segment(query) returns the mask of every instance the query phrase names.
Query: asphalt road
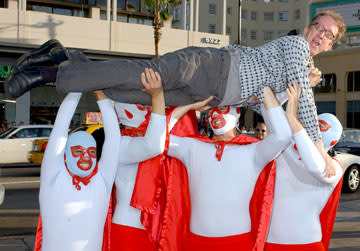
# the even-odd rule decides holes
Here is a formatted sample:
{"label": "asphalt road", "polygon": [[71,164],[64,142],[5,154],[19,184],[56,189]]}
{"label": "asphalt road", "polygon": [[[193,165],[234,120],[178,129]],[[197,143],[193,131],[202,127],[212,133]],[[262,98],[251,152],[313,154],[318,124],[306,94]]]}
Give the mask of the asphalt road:
{"label": "asphalt road", "polygon": [[[5,192],[5,198],[4,202],[0,207],[0,251],[17,251],[32,250],[34,243],[39,210],[38,198],[39,176],[39,169],[30,168],[21,170],[11,170],[11,168],[0,172],[4,176],[0,176],[0,184],[3,183],[7,188]],[[343,193],[341,196],[335,224],[329,250],[332,251],[360,251],[360,190],[352,194]]]}

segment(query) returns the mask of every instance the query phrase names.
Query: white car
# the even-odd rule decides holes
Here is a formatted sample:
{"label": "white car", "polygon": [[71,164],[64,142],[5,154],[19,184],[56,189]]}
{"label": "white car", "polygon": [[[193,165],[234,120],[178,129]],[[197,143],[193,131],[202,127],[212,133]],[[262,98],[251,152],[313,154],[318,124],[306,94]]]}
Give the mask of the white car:
{"label": "white car", "polygon": [[33,150],[33,141],[36,139],[44,139],[48,138],[50,134],[53,127],[52,125],[23,125],[25,126],[20,126],[9,129],[0,135],[0,164],[31,163],[28,159],[28,153]]}
{"label": "white car", "polygon": [[360,156],[355,155],[347,153],[339,152],[336,151],[334,155],[335,159],[337,159],[340,163],[342,167],[344,172],[343,187],[343,191],[352,193],[357,191],[359,187],[360,181],[360,176],[359,178],[360,170]]}

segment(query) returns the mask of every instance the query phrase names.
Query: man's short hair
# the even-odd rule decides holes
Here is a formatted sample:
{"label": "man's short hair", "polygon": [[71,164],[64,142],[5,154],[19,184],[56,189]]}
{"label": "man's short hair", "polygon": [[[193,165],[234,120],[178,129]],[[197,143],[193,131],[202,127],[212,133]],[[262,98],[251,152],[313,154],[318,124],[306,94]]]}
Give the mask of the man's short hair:
{"label": "man's short hair", "polygon": [[317,19],[321,17],[322,16],[329,16],[333,18],[336,21],[338,29],[338,33],[335,36],[334,42],[338,40],[344,36],[346,29],[346,28],[345,24],[341,15],[332,10],[327,9],[317,14],[312,18],[310,26],[311,25],[315,23],[316,23]]}

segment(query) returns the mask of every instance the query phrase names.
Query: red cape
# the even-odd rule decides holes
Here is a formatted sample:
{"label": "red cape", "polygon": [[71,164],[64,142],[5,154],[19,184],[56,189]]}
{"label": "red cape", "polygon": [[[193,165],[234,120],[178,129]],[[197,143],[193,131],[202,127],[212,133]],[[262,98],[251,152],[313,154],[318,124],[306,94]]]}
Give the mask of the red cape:
{"label": "red cape", "polygon": [[325,248],[325,250],[328,250],[329,245],[333,229],[334,224],[336,217],[337,210],[342,188],[343,178],[341,178],[327,202],[320,215],[320,219],[322,230],[322,240],[321,240]]}
{"label": "red cape", "polygon": [[[191,207],[186,168],[179,160],[169,157],[165,157],[157,171],[148,172],[139,170],[133,194],[131,205],[142,210],[142,223],[147,230],[150,238],[158,250],[178,251],[183,250],[183,245],[186,235],[190,230],[189,225]],[[252,233],[256,238],[254,250],[262,250],[264,245],[267,231],[270,220],[275,180],[275,162],[273,161],[266,166],[260,175],[251,200],[250,207],[252,222]],[[180,136],[190,136],[203,141],[214,143],[215,142],[205,137],[197,135],[197,120],[194,112],[191,112],[178,121],[170,133]],[[249,144],[258,141],[257,139],[242,135],[235,138],[229,143],[234,144]],[[222,152],[226,142],[217,145],[221,145],[220,151]],[[145,168],[146,164],[144,162],[144,169],[151,168],[151,166]],[[154,173],[159,176],[155,177]]]}

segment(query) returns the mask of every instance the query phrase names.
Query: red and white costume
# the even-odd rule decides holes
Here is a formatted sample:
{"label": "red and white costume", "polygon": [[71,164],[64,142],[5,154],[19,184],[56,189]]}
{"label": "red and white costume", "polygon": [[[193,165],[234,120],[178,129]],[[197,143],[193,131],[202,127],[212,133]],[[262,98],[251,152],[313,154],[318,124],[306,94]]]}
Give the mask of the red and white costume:
{"label": "red and white costume", "polygon": [[[191,200],[191,213],[190,228],[191,234],[185,250],[201,250],[202,241],[211,244],[203,248],[209,250],[234,250],[234,246],[241,250],[251,250],[254,244],[254,238],[251,234],[251,222],[249,210],[250,201],[259,175],[263,169],[287,144],[290,138],[290,128],[281,106],[268,110],[270,119],[276,129],[263,141],[245,145],[224,145],[204,142],[196,139],[171,135],[169,144],[168,155],[177,158],[182,161],[187,168]],[[221,152],[220,157],[217,151]]]}
{"label": "red and white costume", "polygon": [[[342,169],[338,162],[333,160],[336,170],[335,176],[327,178],[325,174],[325,161],[316,147],[304,129],[293,135],[292,144],[284,150],[277,159],[275,192],[272,216],[265,250],[270,251],[295,250],[310,250],[314,251],[327,250],[335,216],[341,185],[340,181],[343,174]],[[320,114],[319,121],[323,120],[328,124],[328,128],[320,128],[325,148],[327,150],[336,143],[341,134],[342,128],[340,123],[333,114],[332,116]],[[265,114],[264,118],[269,131],[272,131],[272,121],[268,122]],[[332,194],[338,198],[332,200],[336,205],[331,205],[327,203]],[[328,208],[332,207],[332,214],[327,211],[323,216],[321,214],[325,206]],[[320,217],[326,219],[328,224],[322,224]],[[326,227],[331,229],[325,233]],[[336,186],[336,194],[333,193]]]}
{"label": "red and white costume", "polygon": [[47,147],[42,164],[40,182],[40,192],[39,196],[41,217],[42,221],[42,250],[61,251],[80,251],[84,250],[89,251],[97,251],[101,250],[103,242],[103,235],[104,225],[108,210],[109,202],[118,162],[118,153],[121,140],[116,114],[109,99],[98,101],[103,120],[105,135],[105,139],[100,160],[98,161],[96,170],[89,176],[83,180],[72,175],[64,162],[64,155],[65,149],[68,139],[68,130],[71,120],[82,94],[80,93],[69,93],[65,98],[60,107],[57,116]]}
{"label": "red and white costume", "polygon": [[[112,218],[111,235],[111,250],[145,251],[150,250],[155,250],[148,237],[140,220],[142,211],[130,206],[130,203],[137,175],[139,163],[152,158],[160,154],[164,151],[166,134],[166,117],[161,115],[152,113],[150,118],[150,109],[140,106],[132,104],[115,103],[115,109],[122,124],[136,128],[145,133],[144,137],[138,137],[122,136],[121,141],[119,155],[120,156],[115,180],[116,194],[116,204]],[[136,136],[136,130],[126,129],[128,135]],[[146,127],[148,121],[148,126]]]}

